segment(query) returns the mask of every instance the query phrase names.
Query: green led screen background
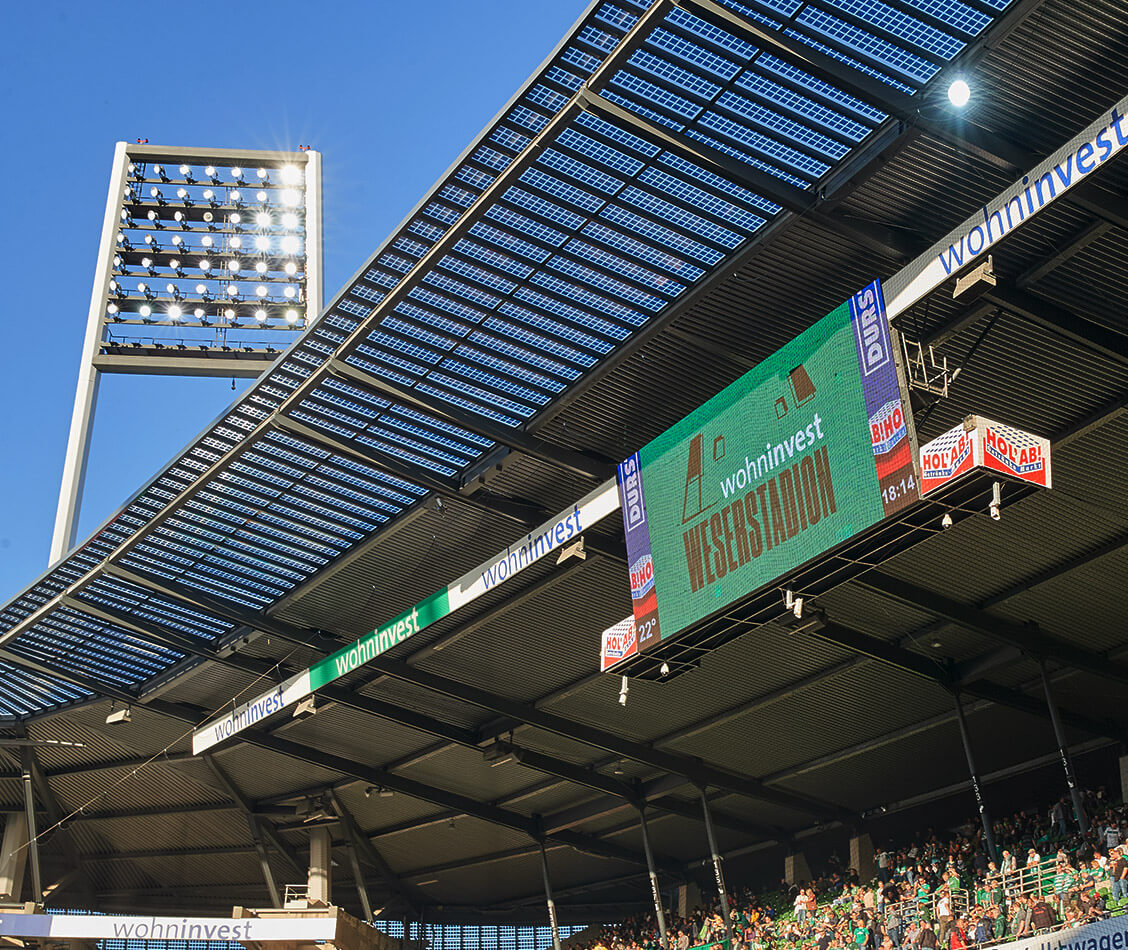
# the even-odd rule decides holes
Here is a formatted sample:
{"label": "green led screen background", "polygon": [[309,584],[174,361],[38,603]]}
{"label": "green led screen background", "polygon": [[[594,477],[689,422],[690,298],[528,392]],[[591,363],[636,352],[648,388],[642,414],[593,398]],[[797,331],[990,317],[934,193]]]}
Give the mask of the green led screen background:
{"label": "green led screen background", "polygon": [[[843,304],[639,451],[661,635],[664,640],[876,523],[885,516],[848,302]],[[814,507],[802,488],[813,470],[816,493]],[[753,520],[758,521],[762,549],[756,555]],[[747,543],[735,537],[743,518]],[[786,504],[787,482],[798,501]],[[692,550],[697,552],[697,584],[694,579]],[[834,502],[826,495],[826,474],[829,479]],[[765,446],[773,445],[770,461]],[[740,500],[742,512],[732,510]]]}

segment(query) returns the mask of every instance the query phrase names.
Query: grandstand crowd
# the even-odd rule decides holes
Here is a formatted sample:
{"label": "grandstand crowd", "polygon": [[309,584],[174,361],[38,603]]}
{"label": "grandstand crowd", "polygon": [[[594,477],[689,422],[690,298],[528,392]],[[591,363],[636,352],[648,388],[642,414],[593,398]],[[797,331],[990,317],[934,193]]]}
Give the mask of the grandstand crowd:
{"label": "grandstand crowd", "polygon": [[[863,882],[833,854],[822,874],[812,881],[782,882],[776,891],[757,894],[747,888],[728,895],[736,950],[963,950],[987,947],[1128,912],[1128,805],[1114,802],[1101,790],[1083,794],[1090,832],[1082,834],[1071,804],[1063,797],[1044,813],[1020,812],[993,824],[998,864],[990,858],[982,827],[975,822],[944,835],[928,830],[910,842],[888,842],[875,856],[877,877]],[[694,909],[687,917],[666,914],[669,950],[727,950],[726,929],[717,897],[711,904]],[[654,914],[605,927],[596,938],[581,943],[582,950],[654,950],[662,945]]]}

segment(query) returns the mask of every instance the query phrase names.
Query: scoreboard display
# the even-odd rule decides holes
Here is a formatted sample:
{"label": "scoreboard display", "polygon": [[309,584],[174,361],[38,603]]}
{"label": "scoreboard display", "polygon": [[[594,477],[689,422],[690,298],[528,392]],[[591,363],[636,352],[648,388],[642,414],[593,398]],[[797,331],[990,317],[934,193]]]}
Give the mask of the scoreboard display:
{"label": "scoreboard display", "polygon": [[907,394],[888,325],[879,282],[875,281],[619,465],[618,479],[628,556],[636,643],[626,654],[646,651],[746,595],[784,579],[789,572],[920,499]]}

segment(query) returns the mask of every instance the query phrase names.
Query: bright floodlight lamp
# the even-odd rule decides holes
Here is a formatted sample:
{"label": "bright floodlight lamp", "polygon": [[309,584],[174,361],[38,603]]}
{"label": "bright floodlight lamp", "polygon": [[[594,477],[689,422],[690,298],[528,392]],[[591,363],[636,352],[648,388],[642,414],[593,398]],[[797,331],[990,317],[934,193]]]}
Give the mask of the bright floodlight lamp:
{"label": "bright floodlight lamp", "polygon": [[261,322],[265,322],[267,318],[267,313],[265,309],[260,308],[255,310],[255,319]]}
{"label": "bright floodlight lamp", "polygon": [[268,288],[264,285],[259,284],[255,289],[255,294],[260,298],[265,298],[268,294]]}
{"label": "bright floodlight lamp", "polygon": [[268,212],[260,211],[255,216],[255,225],[261,228],[270,228],[273,222],[271,215]]}
{"label": "bright floodlight lamp", "polygon": [[148,304],[144,304],[139,307],[139,313],[142,318],[148,321],[152,313],[152,307]]}
{"label": "bright floodlight lamp", "polygon": [[[92,297],[52,548],[52,561],[58,560],[73,544],[93,414],[93,395],[100,372],[254,378],[262,373],[290,341],[266,340],[277,332],[293,338],[318,314],[322,298],[320,248],[320,154],[302,149],[295,152],[156,147],[144,142],[117,146]],[[119,286],[128,265],[161,293],[147,297],[130,282],[130,293]],[[175,346],[138,326],[142,322],[175,325]],[[243,303],[235,304],[225,291],[231,283],[241,288]],[[144,269],[137,266],[143,255],[150,261]],[[139,315],[139,304],[150,308],[145,316]],[[265,311],[266,320],[251,316]]]}
{"label": "bright floodlight lamp", "polygon": [[147,256],[142,258],[141,265],[149,274],[155,276],[157,272],[154,266],[154,260],[150,257]]}
{"label": "bright floodlight lamp", "polygon": [[961,78],[956,78],[950,85],[947,93],[949,100],[954,107],[958,108],[962,108],[966,106],[970,100],[971,91],[967,82]]}

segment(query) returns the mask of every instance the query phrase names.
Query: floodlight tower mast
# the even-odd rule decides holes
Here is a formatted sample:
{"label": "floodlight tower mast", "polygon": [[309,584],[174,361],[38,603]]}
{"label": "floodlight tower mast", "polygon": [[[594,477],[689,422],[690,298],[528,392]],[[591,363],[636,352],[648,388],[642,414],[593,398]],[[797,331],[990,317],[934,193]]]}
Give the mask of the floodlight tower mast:
{"label": "floodlight tower mast", "polygon": [[116,143],[50,554],[51,564],[62,558],[75,542],[101,373],[256,378],[319,313],[322,301],[321,154],[313,150],[277,151],[162,147],[121,142]]}

